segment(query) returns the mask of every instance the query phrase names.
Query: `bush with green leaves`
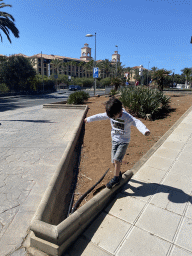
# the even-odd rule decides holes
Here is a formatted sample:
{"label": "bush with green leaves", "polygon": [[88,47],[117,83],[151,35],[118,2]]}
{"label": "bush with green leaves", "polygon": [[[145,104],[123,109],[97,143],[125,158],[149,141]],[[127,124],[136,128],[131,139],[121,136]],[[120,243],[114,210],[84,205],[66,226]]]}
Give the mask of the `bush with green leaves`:
{"label": "bush with green leaves", "polygon": [[0,84],[0,93],[5,93],[9,92],[9,89],[5,83],[1,83],[3,84]]}
{"label": "bush with green leaves", "polygon": [[122,88],[121,93],[120,99],[124,106],[128,108],[130,113],[131,113],[139,117],[145,118],[147,114],[151,115],[153,119],[157,117],[161,111],[165,112],[169,110],[170,97],[169,97],[165,95],[161,91],[148,88],[140,87],[131,87],[127,88]]}
{"label": "bush with green leaves", "polygon": [[114,95],[118,94],[118,91],[114,90],[116,89],[111,89],[110,94],[112,96],[116,96]]}
{"label": "bush with green leaves", "polygon": [[78,91],[76,92],[75,92],[71,94],[70,95],[67,101],[68,104],[83,104],[87,99],[88,101],[89,95],[87,92],[83,91]]}

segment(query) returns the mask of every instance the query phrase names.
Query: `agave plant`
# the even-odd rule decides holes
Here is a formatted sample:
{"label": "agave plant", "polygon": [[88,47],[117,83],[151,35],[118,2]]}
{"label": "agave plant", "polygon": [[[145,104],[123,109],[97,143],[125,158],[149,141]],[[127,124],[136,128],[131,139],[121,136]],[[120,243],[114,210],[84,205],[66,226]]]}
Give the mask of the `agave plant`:
{"label": "agave plant", "polygon": [[129,88],[123,88],[121,91],[121,95],[120,99],[125,107],[127,107],[131,113],[137,116],[145,118],[147,114],[149,114],[154,117],[156,116],[161,109],[165,109],[169,108],[170,98],[162,94],[164,93],[157,90],[153,90],[148,88],[138,87],[131,87]]}

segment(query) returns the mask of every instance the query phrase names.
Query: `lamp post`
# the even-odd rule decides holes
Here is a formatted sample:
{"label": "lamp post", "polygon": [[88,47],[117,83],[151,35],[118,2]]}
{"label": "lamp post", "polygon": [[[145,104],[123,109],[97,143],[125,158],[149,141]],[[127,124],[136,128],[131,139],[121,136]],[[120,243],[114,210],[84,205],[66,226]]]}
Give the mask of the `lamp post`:
{"label": "lamp post", "polygon": [[174,79],[175,69],[172,70],[174,70],[173,75],[173,85],[172,88],[174,85]]}
{"label": "lamp post", "polygon": [[142,86],[143,78],[143,65],[140,65],[139,71],[139,75],[141,78],[141,84]]}
{"label": "lamp post", "polygon": [[[117,76],[117,57],[119,56],[117,55],[116,60],[116,78]],[[117,53],[118,54],[118,46],[116,44],[115,47],[117,47]]]}
{"label": "lamp post", "polygon": [[[95,36],[95,56],[94,67],[96,67],[96,32],[95,35],[90,34],[86,34],[86,37],[91,37]],[[96,93],[96,78],[94,78],[94,97]]]}
{"label": "lamp post", "polygon": [[147,87],[148,85],[148,77],[149,69],[149,65],[150,61],[149,60],[148,65],[147,78]]}

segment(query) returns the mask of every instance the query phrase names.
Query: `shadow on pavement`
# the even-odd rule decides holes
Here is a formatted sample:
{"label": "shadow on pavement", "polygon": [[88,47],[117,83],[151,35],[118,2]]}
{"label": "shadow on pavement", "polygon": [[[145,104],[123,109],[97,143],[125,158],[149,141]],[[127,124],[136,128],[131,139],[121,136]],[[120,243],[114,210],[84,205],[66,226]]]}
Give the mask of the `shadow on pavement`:
{"label": "shadow on pavement", "polygon": [[[131,179],[130,183],[136,183],[137,185],[135,186],[134,186],[129,183],[126,184],[121,192],[122,192],[124,196],[144,197],[151,196],[149,195],[154,195],[160,193],[167,193],[169,201],[173,202],[174,203],[182,203],[191,202],[192,204],[192,197],[184,192],[183,190],[166,185],[155,183],[147,183]],[[124,190],[128,190],[129,189],[131,190],[130,193]],[[136,186],[139,184],[140,184],[140,186]]]}
{"label": "shadow on pavement", "polygon": [[0,120],[6,122],[12,121],[15,122],[15,121],[17,122],[21,121],[19,122],[29,122],[42,123],[54,123],[56,122],[52,122],[48,120]]}

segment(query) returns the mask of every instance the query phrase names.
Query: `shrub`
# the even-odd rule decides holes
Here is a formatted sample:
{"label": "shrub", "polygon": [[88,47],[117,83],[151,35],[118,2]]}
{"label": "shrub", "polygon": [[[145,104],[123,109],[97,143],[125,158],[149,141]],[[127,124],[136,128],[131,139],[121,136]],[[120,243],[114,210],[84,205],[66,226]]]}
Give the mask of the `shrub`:
{"label": "shrub", "polygon": [[116,89],[111,89],[110,94],[112,96],[116,96],[114,95],[118,94],[118,91],[114,90]]}
{"label": "shrub", "polygon": [[70,95],[67,101],[68,104],[83,104],[84,102],[84,101],[88,100],[89,96],[89,94],[83,91],[77,91],[79,92],[75,92]]}
{"label": "shrub", "polygon": [[168,111],[169,107],[170,99],[171,98],[164,95],[163,96],[163,92],[157,90],[153,90],[148,88],[138,87],[131,87],[129,88],[123,88],[121,91],[121,95],[120,99],[125,107],[127,107],[131,113],[139,117],[146,117],[147,114],[151,114],[152,118],[155,118],[163,108],[163,111]]}
{"label": "shrub", "polygon": [[5,83],[1,83],[3,84],[0,84],[0,93],[5,93],[9,92],[9,89]]}

